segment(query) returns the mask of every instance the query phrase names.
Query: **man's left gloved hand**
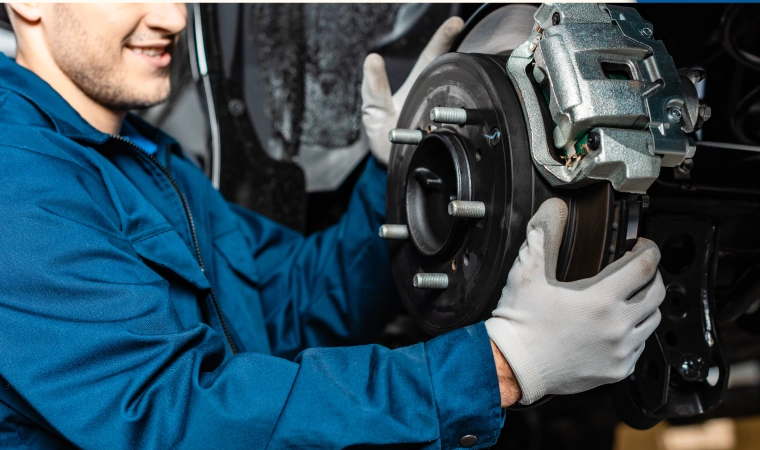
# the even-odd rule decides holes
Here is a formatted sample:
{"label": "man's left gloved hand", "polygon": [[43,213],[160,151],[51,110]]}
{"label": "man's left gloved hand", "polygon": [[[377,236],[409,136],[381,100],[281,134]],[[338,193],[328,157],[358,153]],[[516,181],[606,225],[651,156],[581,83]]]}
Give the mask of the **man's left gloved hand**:
{"label": "man's left gloved hand", "polygon": [[415,64],[408,77],[396,93],[392,95],[384,61],[380,55],[374,53],[367,56],[364,63],[363,72],[363,80],[361,89],[362,101],[362,121],[368,137],[371,152],[383,165],[387,165],[391,149],[391,144],[388,138],[389,131],[396,127],[401,110],[412,86],[422,71],[436,58],[448,52],[453,42],[464,26],[460,17],[451,17],[440,26],[423,51]]}

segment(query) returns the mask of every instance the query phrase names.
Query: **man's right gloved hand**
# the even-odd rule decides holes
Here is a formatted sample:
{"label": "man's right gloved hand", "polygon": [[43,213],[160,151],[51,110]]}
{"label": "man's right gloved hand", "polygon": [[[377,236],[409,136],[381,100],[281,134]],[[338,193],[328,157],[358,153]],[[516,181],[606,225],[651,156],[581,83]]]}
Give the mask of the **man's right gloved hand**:
{"label": "man's right gloved hand", "polygon": [[522,391],[521,403],[527,405],[548,394],[571,394],[585,391],[600,385],[616,382],[631,374],[648,338],[658,325],[661,317],[658,307],[664,298],[665,289],[657,267],[660,257],[658,247],[651,241],[641,238],[633,249],[592,278],[569,282],[559,282],[556,278],[557,259],[567,216],[567,207],[561,199],[553,198],[543,203],[528,225],[527,237],[509,274],[507,284],[492,318],[485,321],[489,336],[503,354],[516,377]]}

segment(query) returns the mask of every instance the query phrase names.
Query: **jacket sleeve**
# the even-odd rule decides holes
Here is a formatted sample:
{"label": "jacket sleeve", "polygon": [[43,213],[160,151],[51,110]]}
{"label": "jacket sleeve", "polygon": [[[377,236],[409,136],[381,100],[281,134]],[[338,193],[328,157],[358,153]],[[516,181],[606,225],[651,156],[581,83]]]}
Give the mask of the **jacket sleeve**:
{"label": "jacket sleeve", "polygon": [[240,218],[259,272],[261,300],[273,353],[291,359],[305,348],[367,343],[375,339],[400,303],[390,271],[390,262],[386,243],[378,236],[378,229],[385,219],[385,204],[386,170],[371,157],[353,192],[347,211],[337,224],[324,231],[305,236],[241,207],[231,206]]}
{"label": "jacket sleeve", "polygon": [[501,423],[496,376],[487,336],[482,324],[411,347],[392,351],[375,346],[305,351],[296,362],[251,352],[225,358],[222,337],[204,324],[183,328],[171,303],[171,285],[137,255],[117,224],[115,208],[104,182],[79,168],[76,162],[26,155],[4,146],[0,177],[8,181],[1,190],[0,252],[5,260],[0,276],[0,380],[0,401],[56,435],[82,448],[289,448],[293,447],[334,448],[364,445],[410,444],[414,447],[456,448],[460,433],[480,436],[477,448],[492,444]]}

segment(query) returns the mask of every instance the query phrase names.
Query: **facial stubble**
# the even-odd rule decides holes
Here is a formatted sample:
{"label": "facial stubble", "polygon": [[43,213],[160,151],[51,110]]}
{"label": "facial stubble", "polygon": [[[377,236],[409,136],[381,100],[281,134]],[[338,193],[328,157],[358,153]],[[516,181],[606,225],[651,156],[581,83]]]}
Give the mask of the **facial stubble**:
{"label": "facial stubble", "polygon": [[55,32],[51,43],[53,59],[63,72],[84,94],[97,103],[113,111],[125,112],[131,110],[148,108],[163,102],[169,97],[170,87],[169,67],[161,69],[158,76],[164,80],[163,86],[148,92],[141,92],[137,89],[132,89],[125,73],[120,70],[123,52],[128,51],[124,44],[131,36],[117,44],[113,44],[113,39],[102,39],[89,32],[86,27],[76,16],[67,4],[55,4]]}

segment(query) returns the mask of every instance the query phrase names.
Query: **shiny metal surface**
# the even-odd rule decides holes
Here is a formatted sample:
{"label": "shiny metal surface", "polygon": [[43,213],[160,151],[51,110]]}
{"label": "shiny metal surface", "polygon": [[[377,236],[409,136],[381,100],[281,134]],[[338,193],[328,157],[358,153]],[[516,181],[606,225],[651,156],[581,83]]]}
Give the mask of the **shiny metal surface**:
{"label": "shiny metal surface", "polygon": [[506,55],[526,40],[531,33],[533,22],[533,16],[537,9],[535,6],[529,5],[514,4],[501,7],[487,16],[477,24],[461,43],[456,50],[461,53],[478,53],[496,55]]}
{"label": "shiny metal surface", "polygon": [[403,129],[397,128],[389,131],[389,142],[397,144],[417,144],[424,138],[424,134],[421,130],[409,129]]}
{"label": "shiny metal surface", "polygon": [[448,289],[448,275],[444,273],[421,273],[415,275],[413,279],[413,287],[420,289]]}
{"label": "shiny metal surface", "polygon": [[[660,165],[672,168],[693,155],[696,146],[684,133],[694,130],[697,122],[699,104],[691,94],[694,86],[690,78],[680,75],[661,41],[653,40],[652,25],[643,20],[635,10],[623,7],[588,4],[544,4],[536,11],[533,31],[528,39],[513,52],[507,64],[509,75],[523,99],[525,117],[530,135],[532,156],[541,173],[553,186],[583,185],[600,178],[611,181],[615,190],[643,194],[659,174]],[[598,151],[578,151],[577,144],[590,130],[596,127],[629,131],[631,140],[607,139],[613,148],[600,147]],[[541,108],[546,102],[544,95],[549,99],[549,112],[556,125],[550,134],[545,128]],[[557,159],[555,147],[565,154],[565,162]],[[539,83],[544,96],[537,90],[531,76]],[[702,108],[702,122],[708,109]],[[685,95],[682,84],[688,89]]]}
{"label": "shiny metal surface", "polygon": [[485,217],[486,211],[486,207],[483,202],[475,201],[464,201],[456,200],[450,202],[448,206],[448,215],[455,217],[470,218],[479,219]]}
{"label": "shiny metal surface", "polygon": [[386,224],[379,227],[379,236],[384,239],[407,239],[409,235],[408,227],[406,225],[392,224]]}
{"label": "shiny metal surface", "polygon": [[433,107],[430,112],[430,120],[436,123],[462,125],[466,124],[468,118],[466,110],[462,108],[440,107]]}

